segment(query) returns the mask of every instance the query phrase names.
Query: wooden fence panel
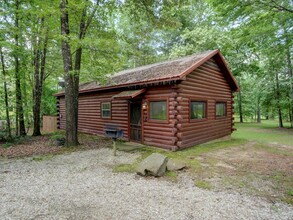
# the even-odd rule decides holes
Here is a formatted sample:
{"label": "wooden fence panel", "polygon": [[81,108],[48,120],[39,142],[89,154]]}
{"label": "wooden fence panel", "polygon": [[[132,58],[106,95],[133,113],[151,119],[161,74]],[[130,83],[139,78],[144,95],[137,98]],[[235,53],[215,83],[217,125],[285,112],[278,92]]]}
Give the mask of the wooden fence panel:
{"label": "wooden fence panel", "polygon": [[57,118],[59,117],[55,116],[43,116],[43,131],[46,132],[54,132],[58,130],[57,127]]}

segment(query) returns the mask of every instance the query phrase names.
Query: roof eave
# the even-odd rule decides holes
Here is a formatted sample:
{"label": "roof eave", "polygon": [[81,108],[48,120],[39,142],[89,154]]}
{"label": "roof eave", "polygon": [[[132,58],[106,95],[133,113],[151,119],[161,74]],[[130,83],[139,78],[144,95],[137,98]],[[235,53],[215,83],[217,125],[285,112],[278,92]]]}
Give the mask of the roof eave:
{"label": "roof eave", "polygon": [[232,88],[232,91],[235,92],[239,92],[240,90],[240,88],[237,82],[230,69],[225,60],[223,55],[222,55],[220,51],[219,50],[218,54],[221,59],[222,62],[230,77],[233,83],[233,87],[235,88]]}
{"label": "roof eave", "polygon": [[[176,81],[180,80],[180,81],[184,80],[184,77],[177,76],[175,77],[171,77],[159,79],[153,80],[144,81],[140,82],[130,83],[116,85],[108,86],[97,88],[82,90],[79,91],[79,94],[98,91],[110,90],[115,89],[128,87],[133,86],[150,85],[156,83],[158,83]],[[65,94],[65,92],[61,92],[63,93],[57,93],[53,95],[57,97],[58,97],[66,95]]]}

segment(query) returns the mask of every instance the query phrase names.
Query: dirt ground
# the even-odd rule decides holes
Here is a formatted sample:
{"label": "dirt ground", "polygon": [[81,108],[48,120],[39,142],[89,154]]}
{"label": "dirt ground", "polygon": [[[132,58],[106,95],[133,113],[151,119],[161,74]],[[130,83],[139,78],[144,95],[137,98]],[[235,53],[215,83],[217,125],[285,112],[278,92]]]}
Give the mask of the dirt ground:
{"label": "dirt ground", "polygon": [[111,147],[111,140],[107,138],[99,137],[94,135],[80,134],[79,137],[80,146],[73,148],[67,148],[56,146],[51,138],[52,135],[46,134],[47,135],[32,137],[33,136],[28,136],[18,141],[21,143],[16,143],[9,145],[5,142],[0,143],[0,157],[9,158],[18,158],[35,155],[59,154],[70,151],[86,150],[91,149],[96,149],[106,147]]}
{"label": "dirt ground", "polygon": [[280,199],[286,202],[293,204],[293,197],[292,193],[293,187],[293,146],[280,145],[275,143],[265,145],[254,142],[249,142],[242,146],[223,149],[206,153],[197,158],[201,162],[201,166],[205,168],[203,172],[192,173],[196,177],[211,183],[215,190],[230,190],[237,191],[264,197],[274,202]]}

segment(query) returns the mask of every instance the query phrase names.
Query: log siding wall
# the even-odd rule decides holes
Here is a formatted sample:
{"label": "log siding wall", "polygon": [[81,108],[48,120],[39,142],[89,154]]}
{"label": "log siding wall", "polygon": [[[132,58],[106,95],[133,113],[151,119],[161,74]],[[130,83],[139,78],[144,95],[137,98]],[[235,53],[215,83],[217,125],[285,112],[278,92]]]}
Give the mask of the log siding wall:
{"label": "log siding wall", "polygon": [[[188,147],[231,134],[232,130],[232,109],[233,111],[232,92],[228,83],[220,69],[214,60],[212,58],[194,71],[186,76],[186,80],[178,84],[179,90],[177,99],[179,100],[178,107],[178,115],[180,118],[176,126],[178,130],[177,135],[178,140],[177,144],[178,148],[184,148]],[[194,119],[190,120],[190,101],[198,101],[206,101],[206,119]],[[216,117],[216,102],[226,102],[226,116],[222,117]]]}
{"label": "log siding wall", "polygon": [[[78,130],[81,132],[92,134],[104,135],[104,129],[106,124],[114,124],[123,130],[125,140],[129,140],[128,127],[128,107],[128,100],[111,100],[111,96],[118,94],[120,91],[116,92],[107,92],[101,93],[83,94],[79,96],[79,107]],[[59,101],[59,108],[58,110],[60,129],[66,129],[65,118],[65,101],[64,97],[60,97],[58,103]],[[101,118],[101,103],[106,101],[111,103],[111,118]]]}
{"label": "log siding wall", "polygon": [[[148,103],[148,108],[143,110],[142,109],[143,127],[143,143],[147,145],[157,146],[163,148],[168,149],[172,149],[176,148],[176,144],[177,140],[174,120],[174,114],[171,112],[174,108],[174,101],[177,94],[171,86],[165,86],[163,87],[156,87],[148,88],[144,96],[143,103],[146,102]],[[150,120],[149,115],[149,102],[152,101],[159,101],[159,100],[163,101],[167,101],[166,112],[167,110],[167,120],[158,121]]]}

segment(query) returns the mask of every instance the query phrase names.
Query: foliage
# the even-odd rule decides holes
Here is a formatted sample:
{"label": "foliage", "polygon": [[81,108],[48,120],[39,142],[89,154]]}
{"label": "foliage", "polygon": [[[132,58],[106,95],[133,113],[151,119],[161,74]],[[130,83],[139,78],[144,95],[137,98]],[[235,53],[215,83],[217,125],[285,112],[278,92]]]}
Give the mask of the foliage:
{"label": "foliage", "polygon": [[65,136],[63,132],[54,132],[56,133],[52,133],[51,137],[50,135],[50,140],[52,141],[60,139],[64,139],[64,135]]}
{"label": "foliage", "polygon": [[[203,51],[219,48],[225,57],[241,88],[241,93],[235,94],[235,112],[242,115],[244,121],[259,121],[265,119],[277,119],[290,122],[293,127],[293,113],[292,38],[292,4],[289,0],[281,1],[258,0],[254,1],[218,0],[195,0],[161,1],[157,0],[143,1],[130,0],[120,1],[98,1],[98,7],[95,1],[70,0],[68,6],[71,33],[68,39],[74,59],[77,47],[83,49],[80,73],[80,83],[91,81],[98,81],[103,83],[107,80],[107,76],[121,70]],[[15,55],[19,57],[19,76],[24,112],[24,119],[27,127],[32,124],[34,87],[34,68],[36,51],[42,48],[47,29],[48,35],[47,56],[45,70],[45,80],[42,94],[41,115],[56,115],[56,98],[52,95],[63,88],[58,86],[58,82],[64,80],[61,50],[61,42],[63,38],[60,33],[60,2],[55,0],[49,2],[37,0],[29,1],[9,0],[0,2],[0,46],[3,50],[4,62],[6,70],[6,76],[1,71],[0,82],[0,120],[6,119],[3,82],[7,83],[9,102],[9,113],[11,120],[11,127],[15,130],[16,120],[16,73]],[[82,11],[87,8],[87,19],[94,14],[85,36],[81,40],[78,35]],[[15,27],[15,15],[19,16],[19,28]],[[17,46],[15,40],[15,34],[19,35],[19,45]],[[17,2],[19,3],[19,10],[14,9]]]}
{"label": "foliage", "polygon": [[2,147],[7,148],[11,147],[12,146],[23,144],[29,141],[30,139],[30,137],[22,136],[13,136],[8,139],[6,139],[6,141],[3,145],[2,143]]}

